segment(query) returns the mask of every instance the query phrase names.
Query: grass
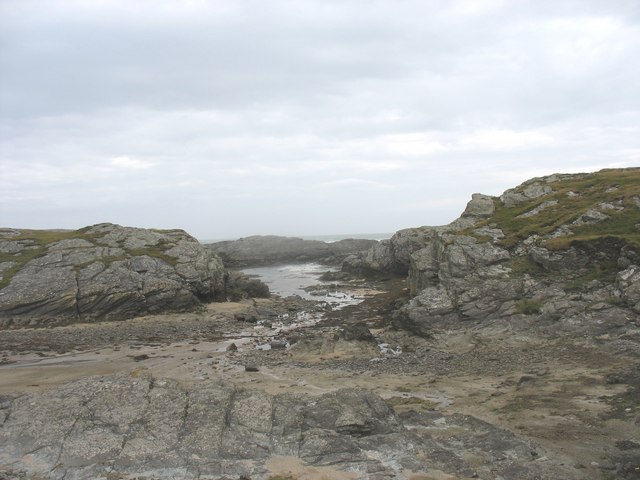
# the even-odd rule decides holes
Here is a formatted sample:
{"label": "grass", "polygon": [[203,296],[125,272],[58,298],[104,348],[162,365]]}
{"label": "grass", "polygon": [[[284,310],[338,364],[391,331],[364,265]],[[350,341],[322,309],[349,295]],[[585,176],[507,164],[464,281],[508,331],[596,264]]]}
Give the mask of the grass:
{"label": "grass", "polygon": [[45,250],[45,248],[41,246],[37,246],[32,248],[22,250],[19,254],[9,254],[0,252],[0,263],[9,262],[13,262],[14,264],[2,272],[2,279],[0,279],[0,290],[8,285],[15,274],[27,263],[31,260],[43,255]]}
{"label": "grass", "polygon": [[543,267],[532,260],[528,257],[524,256],[518,256],[511,259],[509,265],[511,269],[511,273],[517,276],[527,274],[533,276],[538,276],[546,273]]}
{"label": "grass", "polygon": [[434,410],[439,404],[436,402],[416,397],[392,397],[386,400],[395,410],[401,409],[412,410],[418,409],[425,410]]}
{"label": "grass", "polygon": [[582,291],[587,284],[595,280],[610,283],[614,282],[618,269],[616,262],[612,261],[607,262],[602,262],[591,266],[586,270],[579,272],[577,276],[564,283],[564,290],[567,292],[577,292]]}
{"label": "grass", "polygon": [[541,313],[541,308],[542,306],[540,301],[529,299],[524,299],[519,301],[516,305],[516,309],[517,313],[528,315],[537,314]]}
{"label": "grass", "polygon": [[151,246],[144,248],[127,250],[127,254],[130,256],[144,256],[144,255],[152,257],[157,258],[172,266],[176,266],[177,262],[177,258],[166,254],[165,252],[168,248],[160,246]]}
{"label": "grass", "polygon": [[[622,240],[631,245],[640,247],[640,229],[635,225],[640,225],[640,208],[634,204],[634,197],[640,198],[640,169],[627,169],[605,170],[596,173],[565,178],[551,184],[553,192],[538,198],[527,201],[512,207],[505,207],[499,199],[495,200],[496,210],[493,216],[474,228],[485,225],[494,224],[504,232],[505,238],[497,243],[506,248],[511,248],[532,235],[546,236],[557,230],[560,226],[570,224],[590,209],[596,208],[601,203],[614,203],[621,202],[625,207],[623,211],[609,210],[603,211],[611,218],[601,222],[572,228],[574,235],[546,240],[545,245],[552,249],[561,250],[570,247],[574,241],[588,241],[607,236]],[[517,217],[550,200],[558,200],[557,204],[544,209],[536,215],[524,218]],[[571,191],[576,195],[569,195]]]}

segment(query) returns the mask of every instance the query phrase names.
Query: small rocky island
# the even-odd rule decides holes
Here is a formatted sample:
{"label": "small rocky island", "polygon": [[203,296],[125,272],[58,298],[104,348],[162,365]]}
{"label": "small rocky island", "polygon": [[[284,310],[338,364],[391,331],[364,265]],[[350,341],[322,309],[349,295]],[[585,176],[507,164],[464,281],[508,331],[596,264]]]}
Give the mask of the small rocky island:
{"label": "small rocky island", "polygon": [[[387,241],[326,244],[279,237],[256,237],[204,246],[183,231],[157,231],[101,224],[75,231],[0,230],[0,479],[225,479],[229,480],[362,479],[446,480],[463,479],[640,479],[640,168],[534,178],[496,197],[474,194],[460,218],[448,225],[401,230]],[[341,308],[296,297],[269,296],[267,287],[235,270],[239,267],[308,260],[341,265],[342,271],[332,273],[333,288],[360,296],[362,302]]]}

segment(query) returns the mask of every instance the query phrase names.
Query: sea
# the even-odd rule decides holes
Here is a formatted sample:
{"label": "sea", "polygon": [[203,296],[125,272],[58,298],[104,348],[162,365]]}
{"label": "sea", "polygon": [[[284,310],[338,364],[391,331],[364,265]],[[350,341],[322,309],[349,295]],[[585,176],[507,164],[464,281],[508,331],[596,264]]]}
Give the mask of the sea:
{"label": "sea", "polygon": [[[261,267],[245,268],[241,270],[245,273],[259,279],[268,285],[271,293],[282,297],[299,296],[305,299],[324,303],[335,309],[340,309],[346,306],[360,303],[364,297],[343,291],[337,282],[323,281],[319,278],[324,272],[340,270],[336,267],[312,263],[278,265]],[[306,289],[311,286],[316,287],[310,291]]]}
{"label": "sea", "polygon": [[[271,293],[284,297],[296,295],[306,299],[328,303],[333,309],[338,309],[361,302],[363,298],[341,290],[337,284],[320,280],[320,276],[327,271],[336,271],[338,268],[312,262],[300,264],[284,264],[261,267],[247,268],[242,269],[243,272],[254,277],[258,278],[269,286]],[[330,243],[345,239],[357,239],[382,240],[390,238],[394,233],[365,233],[359,234],[307,235],[293,236],[307,240],[316,240]],[[231,238],[199,239],[204,244],[228,240],[236,240]],[[305,289],[312,286],[321,286],[321,288],[310,292]]]}

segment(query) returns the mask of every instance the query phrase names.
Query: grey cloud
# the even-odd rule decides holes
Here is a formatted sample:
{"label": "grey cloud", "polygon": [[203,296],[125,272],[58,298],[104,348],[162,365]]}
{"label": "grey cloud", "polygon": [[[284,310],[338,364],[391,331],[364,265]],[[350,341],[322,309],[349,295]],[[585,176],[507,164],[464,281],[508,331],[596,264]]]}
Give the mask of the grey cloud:
{"label": "grey cloud", "polygon": [[[150,1],[122,2],[0,0],[0,205],[3,224],[52,227],[76,226],[108,219],[136,225],[180,226],[206,237],[256,233],[308,233],[394,229],[418,224],[447,222],[459,214],[472,191],[496,194],[531,175],[638,164],[640,131],[640,18],[637,1],[410,1]],[[213,236],[214,222],[222,231]]]}

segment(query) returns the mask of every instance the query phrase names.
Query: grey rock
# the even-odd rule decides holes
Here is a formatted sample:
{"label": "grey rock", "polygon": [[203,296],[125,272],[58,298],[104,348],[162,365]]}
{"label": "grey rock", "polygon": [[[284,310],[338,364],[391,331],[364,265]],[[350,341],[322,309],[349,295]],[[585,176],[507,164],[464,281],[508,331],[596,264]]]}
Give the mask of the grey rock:
{"label": "grey rock", "polygon": [[451,239],[451,244],[446,246],[442,260],[443,274],[450,277],[461,277],[467,275],[470,271],[474,271],[477,275],[482,275],[482,267],[493,265],[510,259],[510,255],[508,251],[491,243],[479,243],[474,237],[470,237],[457,235]]}
{"label": "grey rock", "polygon": [[438,233],[454,227],[423,227],[404,229],[397,232],[388,240],[382,241],[367,251],[346,258],[343,266],[343,270],[363,275],[387,273],[406,275],[409,270],[412,254],[428,245]]}
{"label": "grey rock", "polygon": [[534,179],[518,187],[508,190],[502,194],[500,198],[504,205],[508,207],[512,207],[524,202],[549,194],[553,191],[552,187],[548,185],[541,185],[538,179]]}
{"label": "grey rock", "polygon": [[494,197],[476,193],[468,203],[461,217],[448,225],[440,226],[427,226],[404,229],[397,232],[388,240],[382,241],[368,250],[346,258],[343,264],[343,270],[362,275],[382,274],[391,273],[401,275],[409,273],[412,263],[412,256],[415,252],[430,247],[435,239],[447,232],[453,232],[472,227],[483,220],[491,216],[495,211]]}
{"label": "grey rock", "polygon": [[[373,472],[387,478],[405,478],[402,469],[410,469],[417,473],[425,469],[436,468],[450,475],[472,470],[477,458],[491,466],[492,474],[508,474],[514,468],[520,469],[515,478],[530,479],[542,477],[537,464],[527,461],[537,448],[529,443],[470,416],[409,413],[400,418],[386,402],[376,395],[361,389],[344,389],[315,396],[296,394],[270,395],[260,391],[244,390],[225,383],[206,381],[186,387],[173,380],[152,377],[143,370],[135,370],[130,374],[85,378],[40,394],[25,395],[8,401],[3,408],[8,414],[0,429],[0,462],[8,479],[20,474],[30,478],[63,479],[125,478],[185,479],[208,478],[243,478],[265,479],[269,477],[268,460],[276,455],[297,457],[308,466],[330,466],[335,469],[354,473],[357,479],[368,479]],[[473,453],[471,460],[464,460],[466,450]]]}
{"label": "grey rock", "polygon": [[590,209],[573,222],[572,225],[578,226],[585,225],[593,224],[601,222],[611,217],[599,211],[594,209]]}
{"label": "grey rock", "polygon": [[618,273],[616,279],[616,285],[622,293],[622,297],[636,313],[640,313],[640,268],[634,265]]}
{"label": "grey rock", "polygon": [[[100,224],[73,232],[64,232],[64,238],[56,241],[15,239],[21,234],[11,236],[9,240],[0,240],[0,248],[5,247],[15,255],[15,265],[23,258],[27,259],[13,275],[8,283],[0,292],[0,327],[39,326],[83,321],[123,319],[138,315],[168,311],[179,311],[196,308],[203,302],[219,299],[223,296],[223,264],[217,256],[182,230],[163,232],[106,224]],[[48,232],[43,238],[55,237],[55,232]],[[20,243],[22,249],[15,251],[16,241]],[[37,255],[30,254],[29,249],[37,249]]]}
{"label": "grey rock", "polygon": [[360,275],[369,275],[377,273],[391,272],[395,269],[394,262],[393,252],[390,240],[383,240],[368,250],[359,254],[353,254],[346,257],[342,265],[342,270],[348,272]]}
{"label": "grey rock", "polygon": [[305,357],[309,355],[317,356],[322,355],[339,354],[349,356],[368,356],[373,357],[379,353],[378,342],[364,323],[345,325],[337,331],[328,331],[302,338],[295,342],[289,349],[290,354],[294,357]]}
{"label": "grey rock", "polygon": [[501,229],[497,228],[493,228],[490,226],[485,226],[473,230],[473,234],[480,236],[486,236],[491,238],[493,242],[503,239],[505,237],[504,233]]}
{"label": "grey rock", "polygon": [[494,197],[478,193],[474,193],[471,200],[468,203],[461,217],[472,217],[487,218],[492,216],[495,211]]}
{"label": "grey rock", "polygon": [[423,317],[430,317],[436,315],[440,315],[453,312],[456,308],[456,304],[449,295],[449,291],[441,285],[432,287],[428,287],[424,289],[415,297],[411,301],[408,308],[410,312],[410,317],[415,320],[419,320]]}
{"label": "grey rock", "polygon": [[268,285],[257,279],[249,276],[241,272],[235,271],[231,271],[226,273],[225,291],[224,295],[226,299],[233,301],[238,301],[245,298],[269,298],[270,292]]}

